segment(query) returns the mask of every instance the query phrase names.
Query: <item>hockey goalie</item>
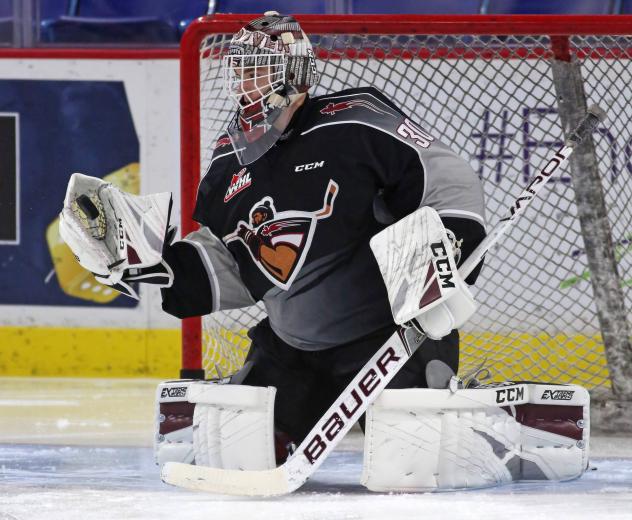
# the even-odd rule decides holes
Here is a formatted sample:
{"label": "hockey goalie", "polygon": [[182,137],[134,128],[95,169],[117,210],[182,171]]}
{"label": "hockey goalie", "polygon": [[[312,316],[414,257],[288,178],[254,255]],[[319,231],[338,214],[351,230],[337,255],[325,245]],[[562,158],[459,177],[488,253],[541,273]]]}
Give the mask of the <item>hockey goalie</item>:
{"label": "hockey goalie", "polygon": [[[268,316],[248,332],[253,342],[243,369],[221,381],[174,381],[161,384],[157,390],[155,451],[157,463],[179,462],[229,470],[270,470],[299,455],[307,466],[320,463],[339,433],[361,415],[365,436],[363,482],[369,489],[417,491],[484,487],[531,479],[563,480],[578,477],[588,465],[588,393],[580,387],[518,382],[464,387],[458,382],[459,329],[477,310],[471,290],[481,265],[464,278],[457,269],[485,236],[483,191],[479,179],[468,163],[374,88],[357,88],[312,98],[308,91],[318,80],[317,64],[308,38],[294,18],[270,12],[246,25],[233,38],[223,62],[226,91],[236,106],[235,116],[216,144],[213,157],[200,186],[194,217],[202,227],[178,241],[169,225],[171,194],[133,196],[95,178],[75,173],[71,178],[61,216],[60,231],[82,265],[101,282],[138,299],[131,282],[160,285],[164,311],[181,318],[264,303]],[[361,371],[390,338],[400,332],[416,349],[402,367],[394,354],[363,375]],[[371,404],[390,368],[388,388]],[[350,399],[339,402],[339,396],[353,383]]]}

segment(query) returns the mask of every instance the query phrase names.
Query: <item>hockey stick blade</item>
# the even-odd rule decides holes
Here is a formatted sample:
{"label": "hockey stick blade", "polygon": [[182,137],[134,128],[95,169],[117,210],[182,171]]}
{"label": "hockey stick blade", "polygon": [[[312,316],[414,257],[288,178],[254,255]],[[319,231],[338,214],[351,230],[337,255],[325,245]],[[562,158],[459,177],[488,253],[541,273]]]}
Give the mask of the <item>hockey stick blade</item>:
{"label": "hockey stick blade", "polygon": [[[355,423],[425,339],[412,328],[399,327],[394,333],[359,372],[301,443],[294,454],[282,466],[269,470],[230,470],[170,462],[164,464],[160,476],[164,482],[180,487],[219,494],[249,496],[267,496],[288,494],[297,489],[306,482]],[[564,165],[577,145],[605,118],[605,112],[594,105],[562,146],[514,202],[509,211],[509,215],[501,220],[469,256],[459,269],[459,273],[464,279],[470,274],[489,250],[512,225],[554,173]]]}
{"label": "hockey stick blade", "polygon": [[204,491],[228,495],[251,496],[271,496],[287,494],[293,491],[285,465],[269,470],[255,471],[227,470],[201,466],[196,466],[183,463],[169,462],[163,466],[161,477],[164,482],[187,489]]}

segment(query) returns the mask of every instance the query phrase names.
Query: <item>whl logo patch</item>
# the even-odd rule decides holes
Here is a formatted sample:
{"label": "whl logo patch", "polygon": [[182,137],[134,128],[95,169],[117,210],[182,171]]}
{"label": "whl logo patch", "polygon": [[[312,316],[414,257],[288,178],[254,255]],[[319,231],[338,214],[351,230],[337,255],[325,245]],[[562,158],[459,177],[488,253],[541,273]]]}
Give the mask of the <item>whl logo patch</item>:
{"label": "whl logo patch", "polygon": [[250,186],[252,182],[250,174],[245,167],[232,176],[231,182],[228,188],[224,198],[224,202],[226,203],[236,195]]}
{"label": "whl logo patch", "polygon": [[575,392],[567,390],[545,390],[542,395],[541,400],[571,400]]}

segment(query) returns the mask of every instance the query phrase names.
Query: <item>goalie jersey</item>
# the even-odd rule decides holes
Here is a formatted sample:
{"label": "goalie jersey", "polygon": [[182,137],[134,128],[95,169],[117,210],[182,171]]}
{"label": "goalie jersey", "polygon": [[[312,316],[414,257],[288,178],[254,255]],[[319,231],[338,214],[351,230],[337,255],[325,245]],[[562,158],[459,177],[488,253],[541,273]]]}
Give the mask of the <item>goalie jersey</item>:
{"label": "goalie jersey", "polygon": [[[383,280],[369,246],[369,239],[385,227],[422,206],[432,206],[461,243],[461,257],[465,259],[485,235],[483,193],[480,181],[468,163],[431,133],[406,116],[382,94],[373,88],[360,88],[308,99],[294,116],[285,134],[266,154],[251,164],[241,166],[226,134],[216,142],[212,160],[200,184],[194,217],[203,227],[165,249],[165,258],[174,271],[174,285],[163,291],[163,309],[176,316],[184,317],[244,306],[263,300],[273,331],[288,344],[302,350],[322,350],[349,342],[394,323]],[[467,281],[472,284],[478,271],[474,271]]]}

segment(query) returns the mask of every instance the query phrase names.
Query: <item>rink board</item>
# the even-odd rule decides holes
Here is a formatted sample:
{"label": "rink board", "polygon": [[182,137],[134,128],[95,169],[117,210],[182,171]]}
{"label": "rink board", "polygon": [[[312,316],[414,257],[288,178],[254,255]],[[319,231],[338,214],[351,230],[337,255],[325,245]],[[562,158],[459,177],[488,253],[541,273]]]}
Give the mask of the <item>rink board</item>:
{"label": "rink board", "polygon": [[[486,357],[496,379],[511,379],[510,366],[529,366],[546,379],[556,378],[559,366],[563,366],[563,381],[578,379],[589,387],[607,385],[608,372],[594,321],[594,306],[583,246],[575,224],[568,175],[553,180],[548,196],[536,202],[530,216],[521,221],[502,247],[489,256],[486,269],[494,283],[479,283],[479,302],[510,302],[517,311],[507,321],[505,305],[488,306],[478,314],[467,333],[484,330],[490,345],[464,339],[463,367],[479,365]],[[179,364],[179,321],[165,314],[160,307],[160,295],[156,288],[143,288],[141,302],[132,309],[83,301],[81,306],[63,306],[34,301],[23,305],[3,305],[0,328],[0,374],[132,376],[141,374],[172,377]],[[92,88],[100,82],[122,83],[139,145],[140,193],[174,190],[174,222],[179,221],[179,167],[178,60],[121,59],[104,53],[102,59],[4,59],[0,81],[61,81],[71,79]],[[507,100],[491,89],[483,94],[490,97],[485,109],[503,107],[504,121],[490,121],[496,127],[521,128],[513,140],[507,129],[505,148],[488,153],[478,138],[487,121],[488,111],[459,114],[467,127],[460,140],[434,111],[415,115],[470,159],[475,169],[488,178],[488,221],[492,223],[507,201],[494,198],[498,191],[523,188],[551,146],[533,145],[531,141],[542,137],[526,129],[544,117],[548,126],[558,127],[551,81],[543,70],[540,98],[515,101]],[[632,169],[630,154],[613,154],[615,148],[629,150],[623,129],[602,127],[596,138],[604,174],[608,206],[617,207],[616,195],[623,193]],[[30,273],[49,289],[58,283],[45,242],[45,232],[56,216],[56,208],[28,238],[22,228],[22,239],[39,247],[29,258]],[[627,302],[631,298],[629,232],[624,221],[611,223]],[[429,81],[411,84],[407,97],[396,101],[409,110],[412,103],[448,102],[439,84]],[[552,214],[569,235],[563,243],[556,242],[546,230],[516,245],[516,238],[527,235],[530,227],[542,229],[541,215]],[[544,324],[552,308],[561,304],[565,310],[561,336],[556,323]],[[538,279],[562,272],[565,276],[546,292]],[[390,92],[384,76],[364,76],[364,81]],[[517,275],[539,282],[521,291],[515,290]],[[620,62],[608,77],[608,82],[616,82],[627,62]],[[343,87],[334,80],[323,82],[321,89],[333,90]],[[493,326],[501,320],[505,328],[522,331],[517,337]],[[554,260],[543,267],[531,267],[542,257]],[[445,64],[429,59],[427,65],[439,71]],[[465,77],[477,70],[463,62]],[[50,185],[63,188],[63,179],[51,179]],[[500,70],[503,64],[492,61],[485,66]],[[57,209],[63,197],[51,195]],[[535,328],[520,328],[535,318]],[[11,259],[13,245],[7,245],[7,258]],[[562,212],[558,200],[569,201]],[[471,344],[483,348],[475,355]],[[88,154],[92,151],[76,147],[77,151]]]}
{"label": "rink board", "polygon": [[[1,327],[0,332],[0,374],[11,376],[133,377],[138,376],[168,378],[177,377],[180,366],[180,331],[169,329],[158,330],[25,327]],[[495,381],[515,379],[514,364],[520,369],[528,368],[536,380],[564,383],[582,381],[587,388],[610,387],[608,370],[600,336],[581,335],[548,337],[542,334],[537,336],[524,334],[505,336],[490,334],[476,337],[464,334],[462,338],[461,359],[461,374],[465,374],[477,367],[485,360],[485,367],[489,369]],[[242,362],[247,352],[247,345],[234,333],[233,340]],[[209,365],[209,369],[218,363],[228,374],[229,368],[222,366],[222,360],[216,357]],[[509,365],[506,359],[513,359]]]}
{"label": "rink board", "polygon": [[109,329],[34,327],[1,327],[0,332],[0,373],[4,376],[139,377],[175,378],[179,376],[181,344],[179,329],[127,329],[113,328]]}

